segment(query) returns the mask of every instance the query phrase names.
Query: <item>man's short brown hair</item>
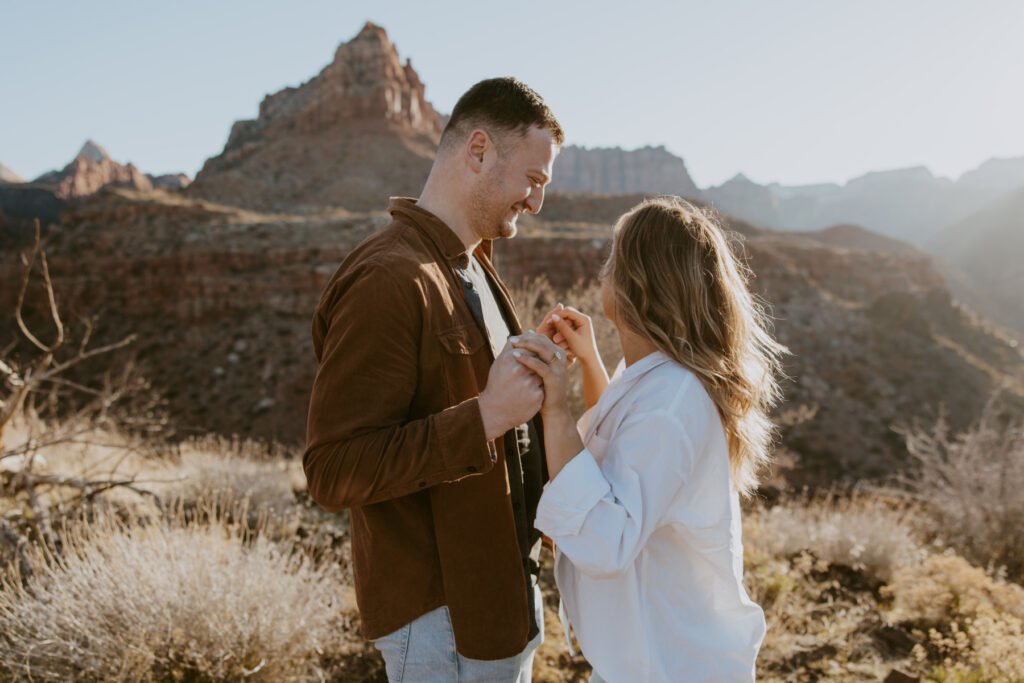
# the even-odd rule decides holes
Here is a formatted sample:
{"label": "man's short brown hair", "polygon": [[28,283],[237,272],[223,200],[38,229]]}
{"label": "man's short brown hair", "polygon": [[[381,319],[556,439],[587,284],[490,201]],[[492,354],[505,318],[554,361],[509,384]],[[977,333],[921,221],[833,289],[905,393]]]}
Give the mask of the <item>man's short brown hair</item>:
{"label": "man's short brown hair", "polygon": [[483,80],[472,86],[458,101],[442,134],[441,141],[442,149],[455,143],[475,129],[483,129],[500,148],[500,139],[513,134],[521,136],[534,126],[549,130],[558,147],[564,142],[564,133],[553,113],[538,93],[519,80],[509,77]]}

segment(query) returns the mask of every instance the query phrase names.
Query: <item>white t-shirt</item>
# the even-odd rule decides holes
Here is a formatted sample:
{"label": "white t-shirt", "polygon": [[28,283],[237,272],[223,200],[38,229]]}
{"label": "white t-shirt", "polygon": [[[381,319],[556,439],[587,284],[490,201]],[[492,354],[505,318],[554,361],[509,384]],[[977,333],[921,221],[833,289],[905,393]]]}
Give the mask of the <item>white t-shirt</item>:
{"label": "white t-shirt", "polygon": [[742,584],[743,557],[739,501],[730,484],[727,440],[715,405],[696,376],[658,351],[625,368],[621,363],[597,404],[580,419],[579,427],[585,447],[545,487],[534,524],[556,543],[555,575],[564,606],[584,654],[599,675],[611,683],[717,681],[751,681],[754,676],[754,663],[766,629],[762,610],[749,599]]}

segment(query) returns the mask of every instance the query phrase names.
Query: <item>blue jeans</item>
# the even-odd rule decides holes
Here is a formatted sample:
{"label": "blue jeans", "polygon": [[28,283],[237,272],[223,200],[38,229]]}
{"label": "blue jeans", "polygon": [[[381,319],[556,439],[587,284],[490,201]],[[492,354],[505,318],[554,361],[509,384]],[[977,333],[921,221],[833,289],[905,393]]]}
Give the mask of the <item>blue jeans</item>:
{"label": "blue jeans", "polygon": [[467,658],[457,653],[448,608],[444,606],[427,613],[394,632],[372,642],[383,656],[389,683],[475,683],[480,682],[531,683],[534,653],[543,640],[543,603],[539,587],[534,585],[537,622],[541,632],[519,654],[505,659],[489,661]]}

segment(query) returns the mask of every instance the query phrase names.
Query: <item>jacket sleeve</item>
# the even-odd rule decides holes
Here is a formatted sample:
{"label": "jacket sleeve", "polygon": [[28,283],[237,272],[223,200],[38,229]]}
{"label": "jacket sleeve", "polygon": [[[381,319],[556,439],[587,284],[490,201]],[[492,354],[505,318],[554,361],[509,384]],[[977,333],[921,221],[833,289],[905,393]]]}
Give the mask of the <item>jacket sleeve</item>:
{"label": "jacket sleeve", "polygon": [[599,466],[587,448],[575,455],[546,487],[538,508],[535,523],[580,570],[596,578],[617,576],[631,566],[651,535],[663,521],[669,509],[690,476],[694,454],[692,444],[681,423],[667,412],[631,416],[612,436],[603,464]]}
{"label": "jacket sleeve", "polygon": [[410,420],[408,416],[418,381],[421,332],[424,322],[424,298],[417,283],[411,278],[399,278],[382,264],[360,264],[334,281],[322,301],[314,319],[313,334],[319,365],[311,396],[303,464],[311,498],[330,512],[404,496],[441,483],[488,471],[497,459],[493,443],[487,442],[476,397],[421,419]]}

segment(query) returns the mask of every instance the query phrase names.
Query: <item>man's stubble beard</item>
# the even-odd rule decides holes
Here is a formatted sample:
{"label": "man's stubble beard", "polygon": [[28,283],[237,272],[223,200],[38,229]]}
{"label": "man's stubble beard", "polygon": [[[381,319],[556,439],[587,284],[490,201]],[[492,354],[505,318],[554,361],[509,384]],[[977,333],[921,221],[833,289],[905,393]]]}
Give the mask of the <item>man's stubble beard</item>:
{"label": "man's stubble beard", "polygon": [[507,205],[500,205],[493,198],[500,193],[501,184],[497,180],[501,175],[502,165],[500,164],[492,168],[488,175],[479,179],[470,195],[470,217],[471,223],[478,236],[484,239],[513,238],[517,233],[517,225],[513,222],[509,223],[506,219],[512,208]]}

